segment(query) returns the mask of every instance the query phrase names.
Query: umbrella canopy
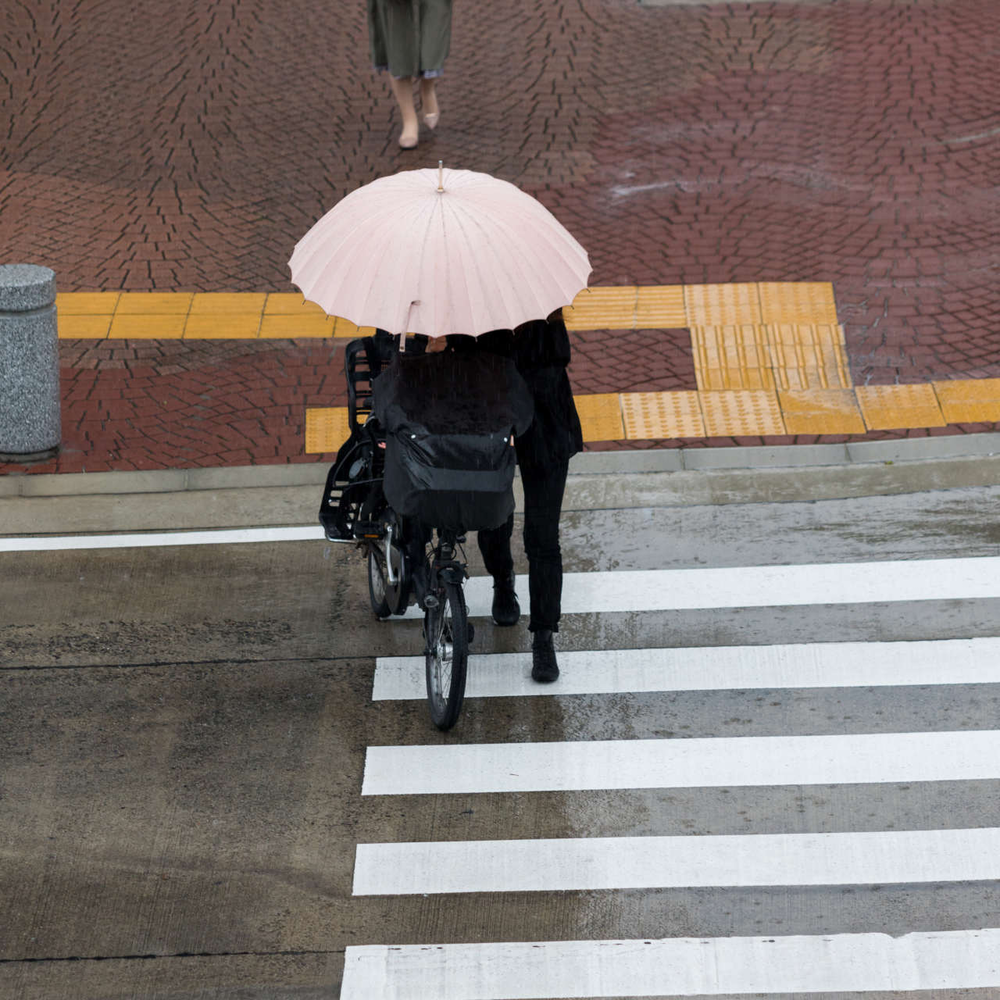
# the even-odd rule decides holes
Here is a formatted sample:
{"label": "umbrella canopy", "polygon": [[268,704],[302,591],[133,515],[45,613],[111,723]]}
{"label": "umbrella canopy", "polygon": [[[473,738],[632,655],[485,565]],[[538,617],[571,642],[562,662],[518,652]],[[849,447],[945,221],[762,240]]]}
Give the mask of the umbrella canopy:
{"label": "umbrella canopy", "polygon": [[374,326],[395,333],[420,333],[435,337],[458,332],[475,335],[494,329],[507,329],[548,315],[558,307],[569,304],[586,285],[591,269],[586,251],[543,205],[511,184],[482,173],[440,168],[407,171],[376,180],[348,195],[317,222],[297,244],[289,262],[292,282],[329,314],[347,318],[359,326]]}

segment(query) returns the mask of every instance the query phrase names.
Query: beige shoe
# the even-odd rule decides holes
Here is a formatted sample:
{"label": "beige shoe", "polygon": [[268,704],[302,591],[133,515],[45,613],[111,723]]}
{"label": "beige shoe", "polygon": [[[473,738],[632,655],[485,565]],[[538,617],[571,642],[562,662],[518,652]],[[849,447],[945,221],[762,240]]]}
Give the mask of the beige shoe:
{"label": "beige shoe", "polygon": [[424,121],[428,128],[433,131],[438,125],[440,118],[440,112],[435,112],[433,113],[427,113],[424,117]]}

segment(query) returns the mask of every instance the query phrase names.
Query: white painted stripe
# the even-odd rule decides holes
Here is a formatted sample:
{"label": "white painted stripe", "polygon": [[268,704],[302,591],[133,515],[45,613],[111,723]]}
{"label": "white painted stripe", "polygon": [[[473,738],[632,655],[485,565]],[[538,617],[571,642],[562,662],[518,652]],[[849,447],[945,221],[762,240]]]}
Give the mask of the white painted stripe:
{"label": "white painted stripe", "polygon": [[[860,642],[754,646],[575,651],[558,651],[562,674],[554,684],[537,684],[530,679],[531,653],[472,654],[465,697],[543,696],[561,694],[750,689],[858,687],[1000,683],[1000,638],[989,638],[880,643]],[[423,656],[377,657],[372,699],[422,699],[426,696]]]}
{"label": "white painted stripe", "polygon": [[[951,599],[1000,598],[1000,557],[973,558],[779,566],[569,573],[563,577],[562,608],[563,614],[890,602]],[[490,616],[493,580],[477,576],[466,583],[466,598],[472,617]],[[528,577],[518,576],[516,583],[519,593],[528,594]],[[410,619],[421,615],[415,605],[406,612]]]}
{"label": "white painted stripe", "polygon": [[803,834],[644,837],[359,844],[356,851],[353,895],[435,894],[439,893],[588,890],[633,888],[786,886],[950,882],[1000,879],[1000,828],[906,831]]}
{"label": "white painted stripe", "polygon": [[326,539],[322,529],[319,525],[262,528],[228,529],[201,531],[130,533],[98,535],[26,537],[0,537],[0,552],[48,551],[117,548],[178,546],[319,540]]}
{"label": "white painted stripe", "polygon": [[1000,731],[989,731],[846,735],[671,739],[407,746],[372,746],[367,748],[362,795],[438,794],[663,788],[726,787],[942,781],[1000,779]]}
{"label": "white painted stripe", "polygon": [[951,990],[1000,987],[1000,929],[911,933],[897,938],[877,933],[818,936],[698,938],[347,947],[340,1000],[540,1000],[547,997],[592,998],[627,996],[690,996]]}

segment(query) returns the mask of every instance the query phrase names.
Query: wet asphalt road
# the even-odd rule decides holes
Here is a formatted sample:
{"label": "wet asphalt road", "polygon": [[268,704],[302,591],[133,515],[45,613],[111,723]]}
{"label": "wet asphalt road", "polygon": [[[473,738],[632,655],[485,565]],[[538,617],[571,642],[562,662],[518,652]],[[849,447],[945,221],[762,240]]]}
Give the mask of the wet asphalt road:
{"label": "wet asphalt road", "polygon": [[[995,729],[1000,684],[658,692],[471,699],[452,734],[433,730],[421,701],[371,701],[374,656],[413,655],[422,648],[418,621],[375,622],[368,611],[364,564],[352,547],[316,542],[268,544],[0,554],[2,811],[0,815],[0,894],[11,902],[0,938],[0,996],[14,998],[336,997],[348,945],[429,943],[937,931],[997,926],[1000,886],[991,881],[874,885],[671,888],[351,896],[356,845],[383,842],[933,830],[1000,826],[1000,780],[833,785],[378,796],[360,796],[365,750],[370,746],[787,736]],[[805,503],[690,504],[567,510],[563,534],[566,570],[576,572],[998,556],[997,486]],[[558,641],[563,651],[961,638],[997,635],[998,599],[566,615]],[[474,652],[527,650],[527,633],[478,621]],[[987,990],[937,991],[936,997],[996,997]],[[473,545],[469,570],[483,573]]]}

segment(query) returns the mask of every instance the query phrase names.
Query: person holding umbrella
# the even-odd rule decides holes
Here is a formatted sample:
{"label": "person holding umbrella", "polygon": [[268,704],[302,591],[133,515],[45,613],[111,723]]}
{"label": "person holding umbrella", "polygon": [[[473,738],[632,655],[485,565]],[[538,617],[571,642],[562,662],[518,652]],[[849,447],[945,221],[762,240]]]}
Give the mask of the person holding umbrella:
{"label": "person holding umbrella", "polygon": [[[528,386],[534,403],[534,419],[526,432],[514,439],[524,496],[523,542],[529,565],[529,631],[532,635],[532,677],[536,682],[551,683],[559,676],[553,640],[561,615],[562,565],[559,538],[559,522],[570,457],[582,450],[582,432],[566,370],[570,357],[570,343],[560,308],[546,319],[525,323],[513,332],[513,361]],[[510,546],[513,524],[513,514],[503,526],[476,534],[487,572],[494,578],[493,619],[498,626],[513,626],[520,619],[520,608],[514,588],[513,560]]]}
{"label": "person holding umbrella", "polygon": [[[514,441],[525,491],[525,546],[529,560],[533,677],[545,683],[559,676],[552,638],[559,624],[562,571],[558,527],[569,457],[582,448],[582,436],[566,372],[571,349],[560,309],[586,287],[591,268],[586,251],[542,204],[506,181],[473,171],[449,170],[408,170],[373,182],[348,194],[298,241],[289,263],[293,283],[330,315],[345,317],[359,326],[428,336],[436,349],[441,340],[472,341],[473,348],[508,354],[528,386],[535,405],[535,421]],[[520,619],[510,549],[513,520],[509,519],[479,540],[485,564],[494,581],[493,618],[499,624],[512,625]]]}
{"label": "person holding umbrella", "polygon": [[425,124],[432,130],[437,126],[440,114],[435,85],[436,78],[442,75],[444,62],[449,52],[452,0],[368,0],[369,37],[372,61],[376,71],[388,70],[392,89],[402,116],[402,130],[397,144],[405,150],[417,147],[419,127],[413,96],[413,80],[419,77],[421,101]]}

